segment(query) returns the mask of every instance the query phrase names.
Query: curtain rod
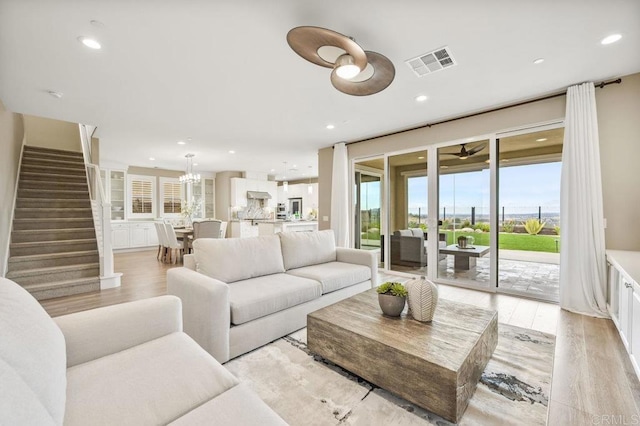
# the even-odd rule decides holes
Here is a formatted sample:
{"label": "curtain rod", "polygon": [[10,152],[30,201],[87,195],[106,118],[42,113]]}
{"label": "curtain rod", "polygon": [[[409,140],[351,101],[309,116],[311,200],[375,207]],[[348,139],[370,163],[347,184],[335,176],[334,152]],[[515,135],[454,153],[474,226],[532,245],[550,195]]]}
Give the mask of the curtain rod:
{"label": "curtain rod", "polygon": [[[347,143],[345,145],[349,145],[369,141],[380,138],[403,133],[419,129],[426,128],[459,120],[473,117],[506,109],[520,106],[554,98],[562,96],[566,96],[566,89],[565,91],[550,95],[499,107],[466,115],[440,121],[390,133],[385,134]],[[593,86],[601,89],[611,84],[620,84],[623,80],[620,78],[606,82],[603,81]]]}

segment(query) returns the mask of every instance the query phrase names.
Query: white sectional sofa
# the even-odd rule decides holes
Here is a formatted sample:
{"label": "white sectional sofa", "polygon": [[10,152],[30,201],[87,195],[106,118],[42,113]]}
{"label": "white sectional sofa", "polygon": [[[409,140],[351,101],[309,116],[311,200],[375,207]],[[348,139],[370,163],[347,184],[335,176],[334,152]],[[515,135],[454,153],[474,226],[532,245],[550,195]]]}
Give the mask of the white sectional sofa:
{"label": "white sectional sofa", "polygon": [[374,253],[368,251],[335,247],[333,230],[308,232],[287,232],[264,237],[224,239],[199,239],[193,242],[194,254],[185,256],[184,267],[171,269],[167,273],[168,293],[180,297],[183,304],[184,331],[220,362],[224,362],[306,326],[306,317],[308,313],[358,293],[377,286],[377,261]]}
{"label": "white sectional sofa", "polygon": [[180,300],[173,296],[165,296],[87,311],[51,319],[37,301],[16,283],[0,277],[0,424],[5,425],[226,425],[286,425],[284,421],[254,393],[237,379],[182,331],[182,316]]}

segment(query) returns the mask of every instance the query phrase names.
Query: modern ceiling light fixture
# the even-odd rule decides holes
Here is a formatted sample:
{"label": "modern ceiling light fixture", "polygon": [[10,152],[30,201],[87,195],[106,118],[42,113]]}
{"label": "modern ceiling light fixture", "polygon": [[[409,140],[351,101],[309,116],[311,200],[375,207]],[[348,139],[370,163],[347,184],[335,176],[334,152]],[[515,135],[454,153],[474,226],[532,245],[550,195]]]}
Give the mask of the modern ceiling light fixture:
{"label": "modern ceiling light fixture", "polygon": [[310,62],[320,66],[334,69],[331,73],[331,83],[338,90],[346,94],[357,96],[366,96],[380,92],[390,85],[395,76],[395,69],[392,62],[387,58],[379,53],[363,50],[352,38],[331,30],[319,27],[309,26],[302,26],[291,29],[287,35],[287,41],[291,48],[300,56]]}
{"label": "modern ceiling light fixture", "polygon": [[425,95],[420,95],[415,98],[415,101],[419,102],[423,102],[427,100],[427,96]]}
{"label": "modern ceiling light fixture", "polygon": [[78,37],[78,41],[79,41],[85,46],[95,50],[101,49],[101,45],[98,41],[94,39],[89,37],[81,36],[82,37]]}
{"label": "modern ceiling light fixture", "polygon": [[329,125],[326,125],[326,129],[327,129],[331,130],[335,128],[335,125],[331,124],[327,124]]}
{"label": "modern ceiling light fixture", "polygon": [[178,178],[181,183],[188,183],[186,184],[196,183],[200,182],[201,178],[200,174],[193,173],[193,157],[195,157],[195,154],[189,153],[184,156],[187,158],[187,166],[186,173]]}

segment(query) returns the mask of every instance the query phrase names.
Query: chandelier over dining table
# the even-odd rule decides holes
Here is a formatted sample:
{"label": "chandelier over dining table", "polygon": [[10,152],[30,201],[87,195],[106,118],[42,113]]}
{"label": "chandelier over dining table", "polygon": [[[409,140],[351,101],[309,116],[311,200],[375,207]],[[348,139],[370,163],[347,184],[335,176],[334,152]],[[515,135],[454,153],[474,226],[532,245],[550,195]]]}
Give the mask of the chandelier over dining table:
{"label": "chandelier over dining table", "polygon": [[200,174],[193,173],[193,158],[196,154],[189,153],[184,156],[187,158],[187,166],[186,173],[179,177],[180,183],[196,183],[200,182],[201,178]]}

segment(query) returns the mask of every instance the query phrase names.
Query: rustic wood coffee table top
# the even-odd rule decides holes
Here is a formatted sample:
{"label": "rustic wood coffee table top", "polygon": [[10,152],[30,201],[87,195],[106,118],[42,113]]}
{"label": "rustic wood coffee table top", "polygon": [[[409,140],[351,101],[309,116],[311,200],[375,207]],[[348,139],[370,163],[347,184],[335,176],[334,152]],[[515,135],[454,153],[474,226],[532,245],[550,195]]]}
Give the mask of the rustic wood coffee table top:
{"label": "rustic wood coffee table top", "polygon": [[383,316],[379,307],[376,290],[372,289],[309,314],[307,324],[308,345],[310,350],[375,384],[440,415],[451,421],[458,421],[475,389],[478,380],[497,344],[497,312],[440,298],[432,323],[422,323],[414,320],[404,312],[400,318]]}

